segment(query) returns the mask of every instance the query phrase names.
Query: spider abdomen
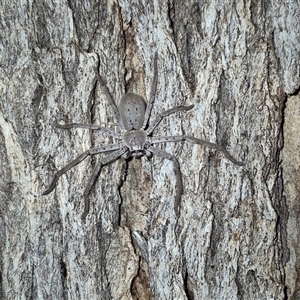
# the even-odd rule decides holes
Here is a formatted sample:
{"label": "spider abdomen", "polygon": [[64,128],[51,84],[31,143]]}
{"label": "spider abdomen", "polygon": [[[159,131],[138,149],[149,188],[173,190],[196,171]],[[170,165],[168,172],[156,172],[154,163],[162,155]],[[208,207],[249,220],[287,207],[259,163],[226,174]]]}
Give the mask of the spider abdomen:
{"label": "spider abdomen", "polygon": [[119,105],[119,112],[122,124],[126,130],[138,130],[142,128],[143,124],[147,105],[145,101],[141,96],[131,92],[130,92],[125,95],[122,98]]}

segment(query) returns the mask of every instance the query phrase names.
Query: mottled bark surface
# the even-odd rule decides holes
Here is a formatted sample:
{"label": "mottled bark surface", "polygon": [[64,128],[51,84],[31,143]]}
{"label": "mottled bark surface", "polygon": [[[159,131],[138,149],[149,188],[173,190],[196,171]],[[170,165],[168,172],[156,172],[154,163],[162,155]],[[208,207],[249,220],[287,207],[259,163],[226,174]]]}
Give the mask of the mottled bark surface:
{"label": "mottled bark surface", "polygon": [[[300,233],[299,224],[300,210],[299,197],[300,167],[299,117],[300,113],[299,96],[300,22],[298,1],[173,1],[41,1],[14,1],[3,0],[0,5],[0,198],[0,261],[0,299],[294,299],[300,299]],[[62,130],[55,127],[57,121],[97,124],[118,130],[113,118],[113,113],[97,81],[95,69],[105,78],[108,88],[117,104],[124,93],[130,90],[149,98],[153,74],[153,57],[158,52],[158,90],[151,120],[160,112],[178,105],[196,104],[192,110],[167,117],[154,132],[154,136],[186,134],[224,145],[235,158],[246,162],[244,167],[236,166],[220,152],[187,142],[162,145],[163,149],[177,157],[180,164],[184,189],[180,205],[180,216],[175,210],[176,180],[171,162],[158,157],[117,161],[103,168],[90,197],[90,210],[84,223],[81,218],[84,208],[83,193],[96,161],[104,155],[86,159],[59,179],[56,189],[48,196],[41,196],[56,172],[77,155],[94,146],[113,142],[113,138],[85,129]]]}

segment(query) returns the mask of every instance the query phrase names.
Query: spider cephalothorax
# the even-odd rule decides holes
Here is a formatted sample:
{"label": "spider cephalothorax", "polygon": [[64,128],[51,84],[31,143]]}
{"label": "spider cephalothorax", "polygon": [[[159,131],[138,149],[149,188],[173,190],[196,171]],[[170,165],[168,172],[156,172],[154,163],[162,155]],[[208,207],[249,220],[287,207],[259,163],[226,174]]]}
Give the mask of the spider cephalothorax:
{"label": "spider cephalothorax", "polygon": [[148,103],[140,96],[134,93],[130,92],[123,96],[118,107],[117,107],[101,77],[98,74],[98,80],[101,86],[102,90],[106,96],[113,110],[115,120],[119,127],[121,132],[120,134],[114,132],[106,128],[95,125],[89,125],[78,123],[65,124],[63,125],[58,124],[57,126],[62,129],[75,128],[83,128],[95,130],[99,130],[115,138],[117,143],[99,146],[85,151],[55,174],[52,182],[49,187],[42,195],[47,195],[54,189],[59,177],[82,161],[88,156],[106,152],[111,152],[96,164],[91,177],[84,191],[85,205],[85,210],[83,216],[85,217],[89,209],[88,195],[100,171],[102,166],[107,164],[121,157],[125,159],[132,157],[140,157],[144,155],[148,157],[155,154],[172,161],[175,171],[177,192],[175,202],[179,202],[182,192],[182,183],[178,161],[174,156],[164,151],[153,146],[154,145],[160,143],[187,141],[216,149],[223,152],[225,156],[235,164],[241,166],[243,164],[230,155],[228,151],[223,146],[195,138],[191,136],[172,136],[150,137],[153,131],[164,117],[173,113],[180,111],[186,111],[192,109],[195,105],[185,106],[178,106],[160,113],[154,120],[154,122],[148,125],[149,119],[154,102],[157,84],[157,55],[155,55],[154,62],[154,75],[149,102]]}

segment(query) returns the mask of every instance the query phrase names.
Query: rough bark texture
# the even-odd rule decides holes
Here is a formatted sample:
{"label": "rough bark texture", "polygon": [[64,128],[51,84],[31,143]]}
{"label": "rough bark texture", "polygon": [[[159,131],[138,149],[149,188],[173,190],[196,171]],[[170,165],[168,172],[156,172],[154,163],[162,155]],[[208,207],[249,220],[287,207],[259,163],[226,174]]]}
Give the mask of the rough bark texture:
{"label": "rough bark texture", "polygon": [[[0,299],[294,299],[300,299],[300,207],[299,76],[300,22],[298,1],[192,1],[130,1],[96,0],[84,1],[2,0],[0,6],[0,165],[1,169],[0,190],[0,261]],[[192,111],[167,116],[153,135],[176,135],[187,134],[224,145],[236,158],[245,162],[244,168],[234,165],[222,153],[186,142],[161,146],[177,157],[180,164],[184,190],[180,205],[180,217],[175,211],[176,182],[171,162],[157,157],[136,159],[127,162],[119,160],[103,168],[90,197],[90,211],[84,224],[81,218],[84,206],[83,192],[97,158],[89,158],[61,177],[55,190],[47,196],[41,195],[57,171],[78,154],[98,144],[112,143],[113,139],[96,132],[82,129],[62,130],[54,126],[58,120],[104,125],[115,129],[112,111],[96,80],[95,69],[106,79],[108,87],[117,104],[123,93],[131,90],[148,98],[153,77],[153,56],[158,52],[158,89],[152,115],[177,105],[196,104]]]}

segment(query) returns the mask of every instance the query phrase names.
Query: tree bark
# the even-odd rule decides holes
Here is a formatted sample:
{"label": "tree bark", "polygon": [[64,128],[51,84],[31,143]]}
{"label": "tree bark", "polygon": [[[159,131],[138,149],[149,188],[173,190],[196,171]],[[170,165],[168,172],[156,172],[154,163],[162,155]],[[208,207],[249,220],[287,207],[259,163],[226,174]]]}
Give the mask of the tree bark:
{"label": "tree bark", "polygon": [[[300,111],[299,96],[300,22],[298,1],[186,1],[103,1],[14,1],[3,0],[0,5],[0,152],[1,177],[0,182],[0,261],[1,299],[274,299],[300,299],[299,199],[300,165],[299,117]],[[42,197],[56,172],[81,153],[96,146],[116,142],[113,138],[96,131],[84,129],[59,129],[54,125],[60,121],[102,125],[118,133],[111,107],[97,80],[97,71],[105,79],[107,87],[117,105],[125,92],[132,91],[149,99],[153,77],[154,54],[158,53],[158,86],[150,122],[162,111],[176,106],[194,104],[194,109],[165,117],[152,136],[189,135],[222,145],[238,160],[245,162],[243,167],[235,165],[221,152],[188,142],[162,144],[160,148],[177,157],[181,169],[183,192],[179,206],[176,200],[177,184],[172,162],[159,157],[124,160],[120,159],[103,167],[89,198],[90,208],[85,221],[81,219],[84,209],[84,191],[95,165],[105,154],[87,158],[60,178],[54,192]]]}

